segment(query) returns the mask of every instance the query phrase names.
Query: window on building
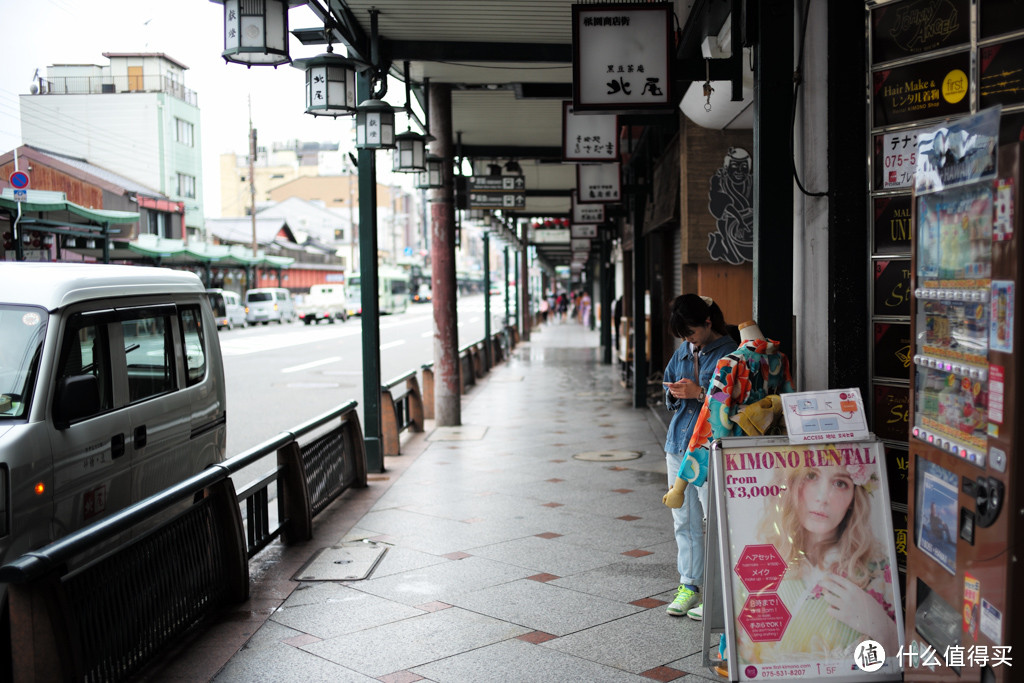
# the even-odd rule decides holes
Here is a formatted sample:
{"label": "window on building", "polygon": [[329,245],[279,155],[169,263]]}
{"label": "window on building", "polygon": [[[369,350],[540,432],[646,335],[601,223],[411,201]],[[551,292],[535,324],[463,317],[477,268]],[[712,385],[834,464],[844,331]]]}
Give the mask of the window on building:
{"label": "window on building", "polygon": [[179,118],[175,118],[176,130],[176,142],[180,143],[189,147],[194,147],[194,125],[190,122]]}
{"label": "window on building", "polygon": [[178,190],[177,195],[190,198],[196,198],[196,181],[195,177],[185,174],[177,173]]}

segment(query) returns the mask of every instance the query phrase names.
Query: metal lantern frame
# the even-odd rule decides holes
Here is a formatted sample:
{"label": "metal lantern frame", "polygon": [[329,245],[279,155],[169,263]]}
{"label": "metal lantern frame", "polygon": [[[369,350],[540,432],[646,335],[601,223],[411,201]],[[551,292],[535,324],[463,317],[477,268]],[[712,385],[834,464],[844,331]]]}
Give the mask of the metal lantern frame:
{"label": "metal lantern frame", "polygon": [[442,168],[443,160],[440,156],[432,154],[428,154],[425,161],[426,170],[417,173],[415,187],[419,189],[434,189],[442,187]]}
{"label": "metal lantern frame", "polygon": [[356,148],[361,149],[390,149],[395,147],[395,112],[392,106],[386,102],[376,99],[371,99],[360,103],[356,110]]}
{"label": "metal lantern frame", "polygon": [[315,116],[341,116],[356,114],[356,80],[357,62],[349,58],[334,54],[329,45],[328,52],[310,58],[294,60],[291,65],[305,71],[305,113]]}
{"label": "metal lantern frame", "polygon": [[396,145],[393,154],[393,172],[410,173],[426,171],[426,145],[428,137],[409,130],[396,136],[395,141]]}
{"label": "metal lantern frame", "polygon": [[224,49],[221,56],[227,61],[252,66],[276,66],[290,62],[289,48],[288,11],[291,5],[296,4],[294,0],[212,0],[224,4]]}

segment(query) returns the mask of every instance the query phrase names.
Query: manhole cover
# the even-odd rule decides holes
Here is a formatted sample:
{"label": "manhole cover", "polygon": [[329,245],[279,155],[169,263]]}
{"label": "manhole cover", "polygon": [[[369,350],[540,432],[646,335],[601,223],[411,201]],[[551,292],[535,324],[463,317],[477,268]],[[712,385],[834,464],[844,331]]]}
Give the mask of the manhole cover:
{"label": "manhole cover", "polygon": [[320,549],[292,578],[297,581],[361,580],[367,578],[379,562],[388,547],[383,544],[356,542]]}
{"label": "manhole cover", "polygon": [[488,427],[481,425],[462,425],[464,426],[438,427],[427,436],[427,441],[470,441],[483,439]]}
{"label": "manhole cover", "polygon": [[602,451],[592,451],[579,453],[573,456],[574,459],[589,461],[623,461],[641,458],[642,452],[622,450],[604,450]]}

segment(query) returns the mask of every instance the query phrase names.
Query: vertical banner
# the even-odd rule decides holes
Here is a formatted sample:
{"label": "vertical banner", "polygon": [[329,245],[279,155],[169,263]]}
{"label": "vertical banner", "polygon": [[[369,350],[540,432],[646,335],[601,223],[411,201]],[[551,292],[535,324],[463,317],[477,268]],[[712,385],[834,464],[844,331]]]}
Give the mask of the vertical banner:
{"label": "vertical banner", "polygon": [[880,440],[791,444],[785,439],[733,438],[716,442],[713,456],[720,555],[718,564],[723,581],[730,670],[741,680],[902,680],[899,656],[904,632],[883,447]]}

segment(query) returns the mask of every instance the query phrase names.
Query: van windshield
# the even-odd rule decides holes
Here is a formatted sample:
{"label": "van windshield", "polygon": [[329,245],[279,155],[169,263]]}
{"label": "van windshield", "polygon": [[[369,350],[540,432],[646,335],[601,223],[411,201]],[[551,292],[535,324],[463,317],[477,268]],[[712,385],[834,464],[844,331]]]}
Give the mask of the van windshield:
{"label": "van windshield", "polygon": [[29,408],[48,318],[46,310],[37,307],[0,304],[0,390],[0,420],[25,418]]}

